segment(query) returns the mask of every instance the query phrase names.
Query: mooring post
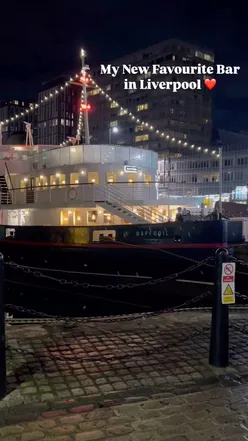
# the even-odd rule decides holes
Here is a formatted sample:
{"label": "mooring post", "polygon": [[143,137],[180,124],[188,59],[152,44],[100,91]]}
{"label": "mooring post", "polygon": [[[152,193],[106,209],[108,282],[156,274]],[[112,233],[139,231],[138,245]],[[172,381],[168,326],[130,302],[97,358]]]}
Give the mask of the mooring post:
{"label": "mooring post", "polygon": [[228,304],[222,304],[222,273],[223,263],[229,262],[230,258],[226,249],[217,250],[216,256],[215,273],[215,280],[213,296],[212,317],[209,359],[209,364],[218,367],[226,367],[229,363],[229,311]]}
{"label": "mooring post", "polygon": [[2,254],[0,254],[0,399],[4,398],[6,394],[6,359],[5,338],[5,322],[4,299],[4,259]]}

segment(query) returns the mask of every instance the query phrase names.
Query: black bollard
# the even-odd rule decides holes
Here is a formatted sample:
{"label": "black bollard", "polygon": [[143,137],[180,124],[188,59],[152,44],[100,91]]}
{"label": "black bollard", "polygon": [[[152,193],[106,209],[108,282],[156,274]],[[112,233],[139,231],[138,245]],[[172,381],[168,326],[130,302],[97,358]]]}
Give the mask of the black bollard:
{"label": "black bollard", "polygon": [[0,254],[0,399],[4,398],[6,394],[6,359],[5,338],[5,322],[4,299],[4,261],[3,256],[4,255]]}
{"label": "black bollard", "polygon": [[222,290],[221,286],[222,270],[222,263],[230,261],[230,258],[227,250],[219,250],[216,254],[215,282],[214,286],[213,299],[212,316],[211,335],[209,357],[209,364],[218,367],[227,367],[229,363],[229,310],[228,305],[222,304]]}

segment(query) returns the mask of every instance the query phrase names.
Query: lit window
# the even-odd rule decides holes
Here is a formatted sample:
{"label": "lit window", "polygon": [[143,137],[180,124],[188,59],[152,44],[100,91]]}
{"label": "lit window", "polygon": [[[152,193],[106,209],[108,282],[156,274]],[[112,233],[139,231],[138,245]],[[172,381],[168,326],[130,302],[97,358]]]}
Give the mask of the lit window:
{"label": "lit window", "polygon": [[112,172],[106,172],[106,177],[107,183],[111,183],[116,182],[116,174]]}
{"label": "lit window", "polygon": [[51,175],[50,178],[50,184],[51,188],[56,188],[54,187],[56,184],[56,176],[55,175]]}
{"label": "lit window", "polygon": [[19,105],[19,101],[16,101],[15,99],[14,103],[15,105]]}
{"label": "lit window", "polygon": [[149,139],[149,134],[143,134],[145,135],[140,135],[135,137],[135,142],[146,141]]}
{"label": "lit window", "polygon": [[65,124],[65,120],[63,119],[61,119],[61,125],[64,126]]}
{"label": "lit window", "polygon": [[70,176],[70,184],[73,185],[74,185],[79,183],[79,175],[80,177],[79,173],[71,173]]}
{"label": "lit window", "polygon": [[110,123],[110,127],[116,127],[118,125],[118,121],[111,121]]}
{"label": "lit window", "polygon": [[110,91],[111,89],[111,85],[107,85],[106,87],[106,91]]}
{"label": "lit window", "polygon": [[58,180],[59,182],[59,188],[63,187],[65,184],[65,174],[59,174]]}
{"label": "lit window", "polygon": [[120,116],[125,115],[129,112],[128,111],[127,109],[120,109],[119,114]]}
{"label": "lit window", "polygon": [[144,180],[145,184],[150,185],[151,185],[152,179],[151,175],[144,175]]}
{"label": "lit window", "polygon": [[135,128],[135,132],[143,131],[144,129],[144,125],[137,125]]}
{"label": "lit window", "polygon": [[92,96],[96,95],[100,93],[100,91],[97,87],[96,89],[94,89],[88,92],[87,94],[88,96]]}
{"label": "lit window", "polygon": [[148,103],[144,104],[141,104],[137,106],[137,111],[141,111],[149,109],[148,108]]}
{"label": "lit window", "polygon": [[114,101],[112,101],[110,105],[110,108],[114,108],[118,107],[118,104]]}

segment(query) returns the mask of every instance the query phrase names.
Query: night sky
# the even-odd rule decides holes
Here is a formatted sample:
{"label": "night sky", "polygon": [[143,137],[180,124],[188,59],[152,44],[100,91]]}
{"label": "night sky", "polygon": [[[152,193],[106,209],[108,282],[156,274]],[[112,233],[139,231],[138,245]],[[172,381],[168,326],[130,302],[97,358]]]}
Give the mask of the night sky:
{"label": "night sky", "polygon": [[0,47],[1,59],[0,80],[0,100],[9,99],[37,99],[37,92],[42,82],[64,73],[75,73],[79,71],[80,65],[79,52],[81,47],[85,48],[89,55],[87,61],[91,66],[111,60],[169,38],[177,38],[214,50],[217,64],[237,65],[241,67],[239,75],[226,77],[218,75],[216,88],[212,92],[214,99],[214,123],[216,127],[232,130],[248,130],[248,108],[247,104],[248,94],[248,27],[247,14],[248,8],[243,1],[229,2],[233,5],[228,8],[223,0],[200,2],[196,0],[180,0],[176,1],[156,0],[149,2],[137,0],[96,0],[95,2],[78,0],[71,2],[49,0],[29,2],[11,1],[1,2],[0,19]]}

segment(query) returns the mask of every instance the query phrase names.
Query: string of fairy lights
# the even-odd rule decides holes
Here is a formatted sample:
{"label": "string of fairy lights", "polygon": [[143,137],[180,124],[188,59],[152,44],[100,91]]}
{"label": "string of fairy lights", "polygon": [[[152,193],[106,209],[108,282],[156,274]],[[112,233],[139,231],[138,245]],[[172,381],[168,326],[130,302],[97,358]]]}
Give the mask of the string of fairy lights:
{"label": "string of fairy lights", "polygon": [[211,153],[213,156],[219,157],[218,151],[205,148],[200,147],[202,146],[197,146],[181,140],[171,136],[160,130],[155,130],[157,129],[146,121],[142,121],[141,119],[136,117],[128,108],[124,108],[95,82],[91,75],[89,74],[92,83],[107,100],[111,102],[125,114],[129,116],[130,119],[134,122],[145,126],[151,131],[156,133],[161,139],[165,139],[170,142],[180,144],[187,148],[187,147],[193,150],[207,154]]}
{"label": "string of fairy lights", "polygon": [[[209,149],[194,145],[171,136],[162,131],[157,129],[146,121],[143,121],[132,113],[129,109],[124,107],[114,99],[97,84],[89,73],[88,74],[86,80],[90,79],[91,82],[99,91],[105,98],[107,100],[111,102],[125,114],[135,123],[143,125],[153,132],[162,139],[175,144],[181,145],[185,147],[203,153],[208,154],[210,153],[216,157],[220,157],[218,151]],[[43,104],[54,98],[57,95],[63,92],[73,81],[79,81],[80,75],[76,74],[67,81],[65,82],[63,86],[56,87],[54,93],[50,93],[42,98],[40,102],[35,104],[31,107],[11,117],[0,122],[1,126],[11,123],[11,122],[23,117],[36,110]],[[81,100],[79,113],[79,117],[77,129],[77,138],[81,135],[83,121],[83,111],[88,110],[83,108],[84,102],[85,100],[83,88],[82,87],[81,94]],[[62,145],[67,145],[71,141],[67,140],[62,143]]]}

